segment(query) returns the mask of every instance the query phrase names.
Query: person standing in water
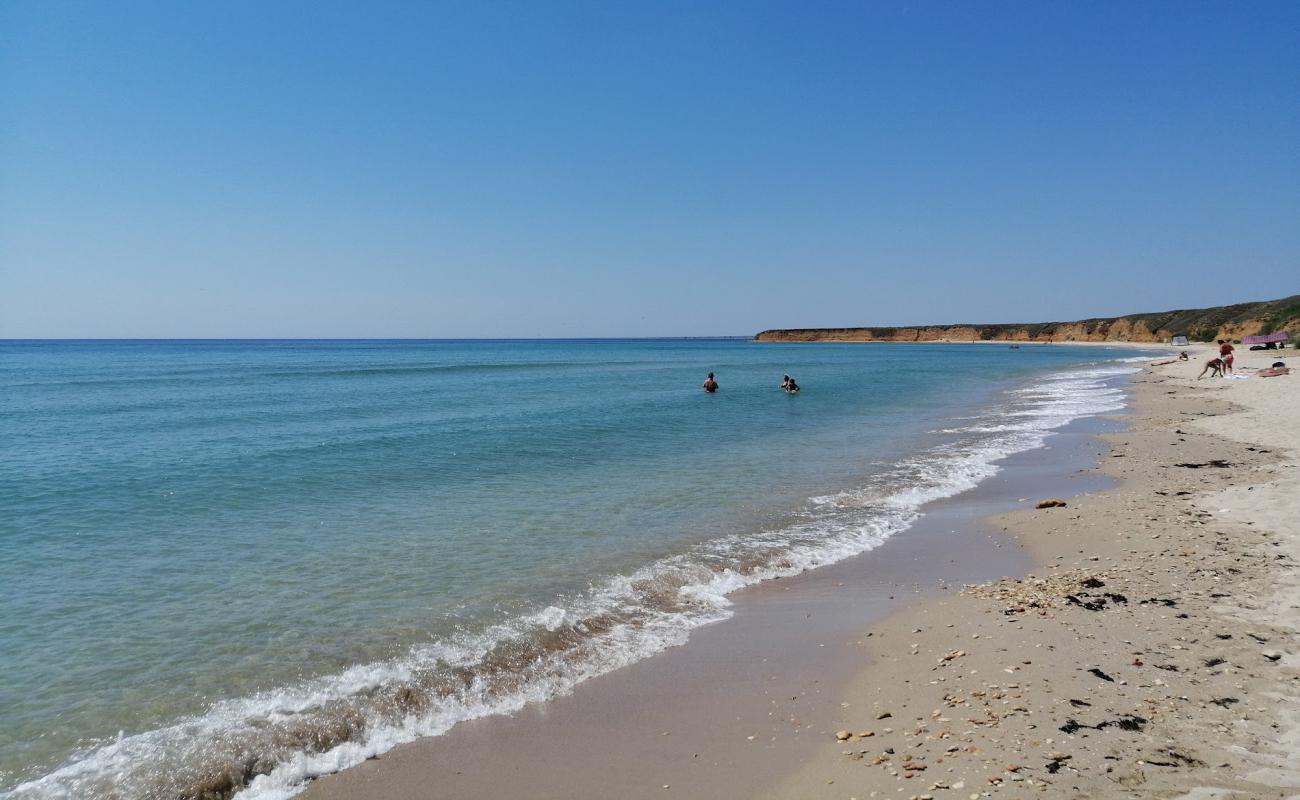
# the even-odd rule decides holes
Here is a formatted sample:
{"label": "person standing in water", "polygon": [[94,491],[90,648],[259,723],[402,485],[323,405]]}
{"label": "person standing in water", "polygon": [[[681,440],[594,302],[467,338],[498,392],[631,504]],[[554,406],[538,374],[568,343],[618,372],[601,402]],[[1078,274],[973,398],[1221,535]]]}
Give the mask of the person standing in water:
{"label": "person standing in water", "polygon": [[781,388],[789,394],[793,394],[799,392],[799,387],[793,378],[792,378],[787,374],[783,376]]}
{"label": "person standing in water", "polygon": [[714,393],[718,390],[719,386],[714,376],[714,372],[710,372],[703,384],[703,388],[706,393]]}

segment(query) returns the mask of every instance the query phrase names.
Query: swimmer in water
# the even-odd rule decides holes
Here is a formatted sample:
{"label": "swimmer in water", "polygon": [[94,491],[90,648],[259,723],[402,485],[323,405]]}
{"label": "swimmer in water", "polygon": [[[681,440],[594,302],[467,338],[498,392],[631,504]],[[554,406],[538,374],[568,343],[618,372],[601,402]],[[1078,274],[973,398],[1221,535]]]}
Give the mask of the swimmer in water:
{"label": "swimmer in water", "polygon": [[791,378],[788,374],[783,376],[783,380],[781,386],[783,390],[790,394],[798,393],[799,387],[793,378]]}
{"label": "swimmer in water", "polygon": [[710,372],[703,384],[703,388],[706,393],[714,393],[718,390],[719,386],[714,376],[714,372]]}

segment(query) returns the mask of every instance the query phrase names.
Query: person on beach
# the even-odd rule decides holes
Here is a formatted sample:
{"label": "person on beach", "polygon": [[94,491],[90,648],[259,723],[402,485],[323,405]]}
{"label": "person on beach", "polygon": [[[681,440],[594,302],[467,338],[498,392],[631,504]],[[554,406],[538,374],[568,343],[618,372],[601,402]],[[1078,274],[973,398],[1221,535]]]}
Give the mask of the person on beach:
{"label": "person on beach", "polygon": [[1185,350],[1180,352],[1179,359],[1181,361],[1185,361],[1189,360],[1189,354]]}
{"label": "person on beach", "polygon": [[1220,354],[1220,358],[1223,363],[1223,372],[1226,374],[1231,374],[1233,361],[1234,358],[1233,353],[1234,348],[1231,343],[1225,340],[1218,340]]}
{"label": "person on beach", "polygon": [[709,372],[703,386],[703,388],[706,393],[714,393],[718,390],[719,386],[714,376],[714,372]]}
{"label": "person on beach", "polygon": [[1290,369],[1281,361],[1276,361],[1268,368],[1259,370],[1256,374],[1259,377],[1276,377],[1290,374]]}
{"label": "person on beach", "polygon": [[1224,362],[1219,358],[1214,358],[1207,361],[1202,371],[1197,377],[1198,380],[1202,378],[1207,371],[1211,373],[1211,377],[1222,377],[1225,375],[1224,370]]}
{"label": "person on beach", "polygon": [[783,380],[781,386],[782,389],[789,394],[793,394],[799,392],[799,387],[795,381],[788,374],[783,376]]}

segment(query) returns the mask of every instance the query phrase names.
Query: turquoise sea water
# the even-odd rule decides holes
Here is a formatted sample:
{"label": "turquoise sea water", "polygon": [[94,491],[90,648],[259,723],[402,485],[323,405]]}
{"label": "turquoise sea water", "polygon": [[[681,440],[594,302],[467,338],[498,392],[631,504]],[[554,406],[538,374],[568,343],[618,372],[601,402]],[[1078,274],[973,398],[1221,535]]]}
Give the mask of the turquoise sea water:
{"label": "turquoise sea water", "polygon": [[[1059,346],[797,345],[720,341],[0,342],[0,798],[171,798],[202,788],[246,798],[288,797],[306,777],[341,768],[417,735],[435,735],[460,720],[515,708],[685,640],[692,627],[727,617],[729,590],[865,551],[907,527],[924,501],[960,492],[995,471],[997,458],[1040,444],[1051,430],[1078,416],[1120,409],[1127,351]],[[804,390],[791,397],[778,388],[783,373],[793,374]],[[723,388],[708,396],[698,387],[711,370]]]}

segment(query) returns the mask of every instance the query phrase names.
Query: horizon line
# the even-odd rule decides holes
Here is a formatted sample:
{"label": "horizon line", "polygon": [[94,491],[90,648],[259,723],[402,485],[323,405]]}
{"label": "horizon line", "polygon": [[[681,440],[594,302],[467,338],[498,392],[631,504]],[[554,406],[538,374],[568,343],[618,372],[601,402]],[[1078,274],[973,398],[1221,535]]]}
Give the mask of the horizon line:
{"label": "horizon line", "polygon": [[629,341],[648,340],[752,340],[756,334],[737,335],[644,336],[579,336],[557,337],[22,337],[0,338],[0,343],[27,342],[462,342],[477,341],[481,342],[528,341]]}

